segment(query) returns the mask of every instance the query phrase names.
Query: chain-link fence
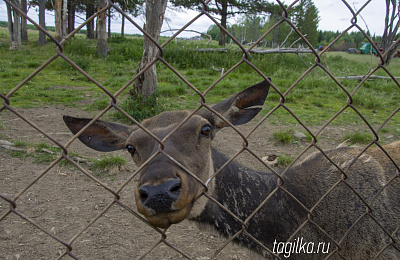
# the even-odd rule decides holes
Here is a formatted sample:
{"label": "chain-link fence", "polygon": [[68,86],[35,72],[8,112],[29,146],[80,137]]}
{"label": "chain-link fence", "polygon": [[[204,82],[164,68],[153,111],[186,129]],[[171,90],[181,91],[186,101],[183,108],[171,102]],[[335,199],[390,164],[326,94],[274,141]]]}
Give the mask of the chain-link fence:
{"label": "chain-link fence", "polygon": [[[71,146],[75,150],[86,149],[75,140],[79,137],[64,134],[62,139],[53,129],[66,129],[61,118],[50,126],[41,124],[40,115],[13,107],[12,97],[23,91],[26,85],[56,59],[63,59],[91,82],[98,86],[110,99],[109,105],[95,116],[94,120],[99,119],[111,110],[116,109],[160,143],[160,148],[152,158],[159,154],[164,155],[174,163],[180,163],[163,151],[164,144],[173,133],[161,140],[145,127],[130,116],[118,105],[121,95],[145,70],[138,73],[114,94],[76,64],[63,53],[64,44],[102,12],[112,9],[121,14],[147,37],[147,33],[116,5],[108,0],[108,5],[88,19],[60,42],[28,17],[25,17],[57,45],[54,55],[42,64],[8,93],[0,93],[3,104],[0,111],[7,114],[11,125],[13,120],[24,121],[27,125],[26,131],[33,131],[62,150],[61,155],[49,165],[30,165],[28,161],[6,157],[1,160],[4,175],[0,180],[5,190],[0,190],[0,258],[5,259],[114,259],[144,258],[149,259],[251,259],[257,256],[231,244],[238,237],[245,237],[269,256],[280,258],[290,255],[295,258],[299,252],[308,257],[339,259],[349,257],[342,254],[344,248],[349,247],[356,252],[358,245],[372,243],[380,248],[373,248],[365,254],[377,258],[395,255],[399,256],[399,215],[389,202],[399,199],[399,195],[391,195],[399,181],[399,168],[395,160],[399,146],[382,146],[380,140],[381,129],[398,113],[398,106],[378,128],[374,127],[353,103],[353,94],[365,87],[366,83],[376,71],[384,70],[394,85],[393,91],[399,91],[399,83],[387,68],[378,64],[365,75],[351,94],[330,71],[322,60],[324,54],[350,30],[356,28],[366,37],[374,48],[378,49],[373,41],[357,23],[359,15],[369,2],[355,12],[346,1],[341,1],[353,15],[349,27],[320,52],[314,49],[307,39],[288,18],[288,11],[297,1],[286,7],[281,1],[275,1],[282,7],[282,18],[261,37],[249,47],[245,47],[217,22],[208,11],[208,1],[202,1],[202,11],[166,41],[162,44],[155,43],[160,52],[149,66],[156,63],[165,64],[184,84],[198,95],[200,102],[193,112],[186,116],[173,131],[176,131],[200,109],[206,109],[218,114],[206,100],[207,93],[240,65],[247,64],[263,78],[267,79],[269,71],[262,71],[253,64],[250,58],[250,52],[282,23],[288,23],[310,49],[316,60],[284,93],[271,82],[271,91],[279,95],[280,102],[246,130],[231,125],[233,139],[239,138],[243,144],[232,155],[229,162],[243,154],[248,154],[267,171],[271,171],[278,180],[274,188],[262,198],[260,204],[249,215],[237,216],[220,201],[207,192],[208,183],[203,183],[197,178],[204,188],[202,195],[218,207],[229,213],[239,228],[227,238],[208,232],[210,228],[194,226],[190,223],[184,222],[164,230],[152,226],[138,213],[134,204],[134,189],[139,173],[151,160],[135,170],[127,173],[123,179],[116,181],[103,181],[71,152]],[[243,56],[237,64],[228,69],[202,93],[176,69],[163,58],[163,50],[186,28],[201,17],[206,17],[222,28],[238,47]],[[283,172],[279,173],[268,165],[247,141],[278,111],[283,109],[311,136],[311,140]],[[306,124],[287,106],[286,98],[306,76],[321,68],[346,96],[347,103],[319,128],[314,129]],[[326,132],[337,118],[346,114],[349,110],[356,113],[360,124],[365,125],[374,136],[370,143],[355,151],[352,157],[342,164],[336,164],[336,157],[350,156],[345,151],[335,154],[322,149],[317,139]],[[336,172],[338,178],[311,203],[296,197],[296,189],[290,189],[284,177],[312,149],[321,152],[319,159],[329,166],[322,171]],[[292,210],[304,211],[306,218],[298,225],[293,228],[293,232],[281,242],[295,241],[290,248],[277,244],[263,244],[258,238],[260,233],[272,232],[276,225],[290,216]],[[249,230],[249,221],[266,212],[261,209],[277,196],[291,197],[291,204],[281,206],[287,210],[275,223]],[[365,182],[365,189],[371,190],[371,197],[366,197],[349,176],[352,166],[361,168],[360,176],[365,171],[384,172],[385,176],[379,179],[381,186]],[[319,234],[315,238],[330,244],[329,250],[324,254],[309,251],[308,244],[302,249],[294,246],[302,243],[310,232]],[[328,207],[324,214],[338,216],[337,223],[346,227],[344,232],[336,234],[334,223],[319,224],[320,208]],[[336,207],[334,199],[340,186],[347,187],[348,208]],[[355,218],[345,224],[340,219],[340,212],[353,209]],[[394,172],[389,173],[370,156],[372,149]],[[394,214],[386,217],[395,221],[383,221],[377,212],[386,207]],[[64,172],[65,160],[79,170],[72,174]],[[13,172],[22,172],[25,178],[13,179]],[[10,2],[4,1],[24,17],[27,16]],[[358,233],[359,226],[367,226],[368,233]],[[185,169],[186,173],[196,179],[196,174],[190,169]],[[217,169],[213,179],[228,165],[224,164],[221,169]],[[70,109],[62,112],[81,114],[76,110]],[[382,60],[386,53],[377,52],[378,57]],[[317,179],[309,179],[310,189]],[[312,168],[316,161],[304,166]],[[261,145],[266,149],[268,140]]]}

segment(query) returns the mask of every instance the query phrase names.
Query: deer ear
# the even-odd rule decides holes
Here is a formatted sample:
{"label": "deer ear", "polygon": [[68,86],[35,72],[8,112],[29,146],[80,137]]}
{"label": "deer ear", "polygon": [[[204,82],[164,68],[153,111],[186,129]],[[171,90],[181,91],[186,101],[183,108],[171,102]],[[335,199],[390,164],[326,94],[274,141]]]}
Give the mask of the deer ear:
{"label": "deer ear", "polygon": [[[114,123],[98,120],[91,125],[78,137],[80,141],[89,147],[96,150],[106,152],[123,149],[125,148],[125,142],[135,127],[128,126],[123,124]],[[77,118],[63,115],[63,119],[65,123],[73,134],[77,133],[90,122],[92,121],[92,119],[84,118]]]}
{"label": "deer ear", "polygon": [[[237,94],[216,104],[212,108],[222,115],[226,119],[234,125],[239,125],[247,123],[251,120],[262,110],[262,106],[265,101],[269,91],[271,79],[268,78],[269,81],[265,80],[259,83],[249,87]],[[219,117],[207,109],[206,111],[201,111],[200,114],[207,119],[215,126],[218,128],[222,128],[228,125],[227,123]]]}

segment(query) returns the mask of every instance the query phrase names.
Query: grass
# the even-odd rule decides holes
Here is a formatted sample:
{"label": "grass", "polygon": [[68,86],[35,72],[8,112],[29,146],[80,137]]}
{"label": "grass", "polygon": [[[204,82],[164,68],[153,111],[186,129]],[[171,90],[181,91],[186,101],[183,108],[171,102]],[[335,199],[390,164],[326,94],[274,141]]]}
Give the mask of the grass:
{"label": "grass", "polygon": [[368,144],[372,142],[373,138],[372,134],[367,133],[363,133],[359,131],[355,131],[357,132],[348,133],[343,137],[343,141],[347,141],[348,143],[352,145],[363,144]]}
{"label": "grass", "polygon": [[[162,112],[165,108],[158,101],[159,96],[157,91],[146,99],[140,96],[129,96],[120,106],[122,109],[138,121],[142,121],[142,120],[156,115]],[[121,121],[127,123],[131,123],[131,121],[120,112],[116,111],[113,115],[113,119]]]}
{"label": "grass", "polygon": [[123,166],[127,164],[127,161],[122,157],[118,155],[112,155],[108,157],[105,156],[102,158],[98,160],[91,160],[91,163],[90,168],[92,172],[94,172],[95,175],[99,177],[106,177],[112,181],[116,180],[115,173],[120,171]]}
{"label": "grass", "polygon": [[19,150],[11,150],[7,151],[10,155],[14,157],[18,157],[24,159],[28,157],[33,158],[33,162],[39,164],[52,162],[58,158],[61,154],[61,148],[51,146],[43,142],[39,143],[34,143],[19,141],[17,140],[13,142],[14,147],[21,149]]}
{"label": "grass", "polygon": [[93,167],[100,170],[105,170],[116,167],[120,167],[126,164],[127,163],[125,159],[120,156],[117,155],[113,155],[109,157],[103,157],[102,159],[96,160],[93,161]]}
{"label": "grass", "polygon": [[[251,54],[248,61],[266,75],[271,77],[275,87],[271,89],[263,110],[260,114],[265,116],[272,108],[278,108],[269,117],[269,122],[291,126],[300,124],[294,115],[305,125],[321,125],[332,119],[331,125],[347,125],[362,121],[362,116],[375,128],[381,125],[399,105],[400,89],[392,80],[369,80],[359,86],[360,81],[339,79],[340,87],[321,67],[316,67],[305,75],[294,87],[293,85],[309,68],[316,58],[308,54],[301,55],[302,60],[294,54],[267,55]],[[9,41],[6,28],[0,28],[0,92],[5,95],[9,94],[12,107],[26,108],[57,104],[87,110],[97,110],[104,109],[111,99],[95,84],[75,69],[60,56],[15,92],[13,90],[20,82],[56,53],[54,44],[50,42],[45,46],[36,45],[38,31],[29,31],[30,42],[23,44],[20,51],[9,51]],[[178,73],[193,85],[195,90],[188,86],[162,62],[157,62],[158,92],[157,100],[160,106],[149,113],[145,111],[135,115],[138,107],[133,103],[129,103],[129,86],[122,91],[117,100],[120,105],[139,120],[164,110],[193,109],[200,105],[201,96],[196,93],[203,92],[220,78],[222,68],[225,72],[232,66],[242,61],[242,54],[238,53],[234,47],[226,53],[200,53],[192,49],[218,47],[215,42],[205,46],[204,42],[172,41],[164,47],[163,59],[176,69]],[[115,37],[108,39],[110,50],[108,58],[101,58],[96,55],[96,41],[85,39],[85,35],[77,35],[65,44],[63,52],[66,56],[112,93],[116,93],[133,78],[141,58],[143,38],[136,36],[130,36],[125,38]],[[214,104],[263,79],[248,63],[243,63],[230,73],[205,95],[206,104]],[[320,63],[336,77],[367,74],[371,67],[371,57],[367,55],[354,55],[327,52]],[[400,126],[400,116],[395,114],[385,127],[393,134]],[[400,76],[400,63],[395,58],[387,69],[395,76]],[[382,68],[373,75],[388,76]],[[377,66],[379,60],[373,56],[372,61],[373,67]],[[343,108],[345,113],[336,115]],[[345,91],[352,95],[351,100]],[[119,121],[124,117],[117,116]],[[162,37],[161,42],[167,39]]]}
{"label": "grass", "polygon": [[280,154],[278,160],[278,165],[282,167],[286,167],[290,165],[290,164],[293,160],[293,158],[289,155],[284,154]]}
{"label": "grass", "polygon": [[293,134],[294,132],[291,128],[290,130],[278,131],[273,133],[273,138],[279,143],[283,145],[286,145],[292,143],[294,139]]}
{"label": "grass", "polygon": [[[37,164],[48,163],[55,161],[56,159],[60,157],[62,151],[61,148],[52,146],[47,144],[43,142],[39,143],[34,143],[15,140],[12,142],[14,147],[20,150],[8,150],[7,153],[14,157],[17,157],[21,159],[29,158],[33,158],[33,162]],[[89,164],[91,169],[96,172],[97,175],[101,175],[105,172],[112,171],[115,169],[118,169],[123,166],[127,163],[123,157],[116,155],[112,155],[108,157],[105,156],[98,160],[91,159],[87,159],[87,163]],[[75,152],[71,152],[67,154],[71,158],[77,157],[84,158],[83,156]],[[63,166],[70,163],[68,161],[62,160],[60,165]]]}
{"label": "grass", "polygon": [[[300,140],[299,139],[295,134],[295,130],[291,129],[287,129],[283,130],[277,131],[273,133],[273,139],[277,142],[282,145],[287,145],[292,143],[296,143]],[[304,139],[307,141],[311,141],[312,139],[311,135],[308,133],[306,133]]]}

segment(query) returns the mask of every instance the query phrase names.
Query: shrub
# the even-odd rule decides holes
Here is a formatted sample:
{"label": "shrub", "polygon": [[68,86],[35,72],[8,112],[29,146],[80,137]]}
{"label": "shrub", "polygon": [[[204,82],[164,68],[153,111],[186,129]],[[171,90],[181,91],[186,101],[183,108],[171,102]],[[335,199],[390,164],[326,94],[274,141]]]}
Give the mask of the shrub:
{"label": "shrub", "polygon": [[[139,95],[130,95],[120,106],[122,109],[136,120],[140,122],[144,119],[154,116],[160,113],[164,110],[164,107],[158,103],[158,94],[159,93],[155,92],[146,99]],[[127,122],[130,122],[122,113],[118,112],[114,114],[114,118]]]}

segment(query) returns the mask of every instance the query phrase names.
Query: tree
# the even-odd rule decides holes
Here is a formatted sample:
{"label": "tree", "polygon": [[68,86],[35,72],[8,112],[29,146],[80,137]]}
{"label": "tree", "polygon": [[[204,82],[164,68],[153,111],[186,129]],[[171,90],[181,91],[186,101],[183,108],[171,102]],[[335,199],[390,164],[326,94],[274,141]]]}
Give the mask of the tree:
{"label": "tree", "polygon": [[[54,12],[55,32],[55,36],[56,40],[61,41],[65,37],[67,30],[67,13],[69,14],[69,10],[67,11],[67,5],[69,6],[70,0],[68,0],[68,5],[66,0],[29,0],[29,7],[39,7],[39,25],[42,18],[43,20],[43,25],[45,20],[45,12],[46,10]],[[45,44],[45,36],[42,36],[42,42],[38,44]],[[39,33],[39,37],[41,37],[40,35]],[[25,0],[20,0],[23,1]]]}
{"label": "tree", "polygon": [[[146,0],[146,23],[144,29],[152,38],[156,42],[158,42],[162,25],[167,4],[168,0]],[[145,101],[157,88],[157,83],[156,66],[154,65],[149,68],[142,74],[136,79],[136,91],[134,91],[135,94],[139,94]],[[137,73],[139,73],[150,63],[154,60],[157,54],[158,50],[157,46],[146,36],[144,37],[143,52],[142,59],[137,69]]]}
{"label": "tree", "polygon": [[395,0],[386,0],[386,8],[385,25],[383,34],[382,39],[382,44],[381,46],[384,53],[389,52],[384,56],[383,65],[389,65],[393,56],[396,52],[400,44],[398,41],[391,49],[391,46],[395,38],[400,25],[399,12],[400,8],[400,4]]}
{"label": "tree", "polygon": [[318,32],[317,30],[320,19],[318,15],[318,10],[314,4],[311,0],[305,0],[306,4],[305,17],[304,15],[303,25],[303,29],[304,29],[307,36],[308,41],[312,44],[316,44],[318,40]]}
{"label": "tree", "polygon": [[353,40],[355,44],[357,49],[361,48],[361,45],[364,40],[365,40],[365,36],[359,31],[355,32],[351,32],[350,35]]}
{"label": "tree", "polygon": [[[21,16],[21,39],[23,42],[27,42],[28,40],[27,25],[27,21],[25,17]],[[21,0],[21,9],[26,15],[27,13],[27,0]]]}
{"label": "tree", "polygon": [[63,0],[62,3],[62,38],[64,38],[67,34],[67,0]]}
{"label": "tree", "polygon": [[[107,35],[107,15],[106,11],[104,11],[97,16],[98,27],[97,30],[97,54],[105,58],[108,54]],[[107,6],[107,0],[98,0],[97,4],[98,6],[98,11],[99,11]]]}
{"label": "tree", "polygon": [[[237,24],[227,25],[227,31],[242,43],[247,43],[256,41],[263,33],[263,29],[265,21],[265,17],[260,15],[252,14],[246,14],[237,20]],[[215,23],[208,28],[207,34],[211,36],[214,39],[220,39],[220,29]],[[226,42],[229,42],[230,38],[226,37]]]}
{"label": "tree", "polygon": [[259,39],[262,35],[262,30],[265,23],[264,17],[258,16],[253,14],[249,14],[244,16],[242,20],[240,21],[240,25],[245,28],[246,28],[245,32],[243,32],[243,36],[244,36],[246,42],[253,42]]}
{"label": "tree", "polygon": [[[258,12],[268,12],[269,6],[275,5],[262,0],[258,1],[242,0],[215,0],[214,4],[209,4],[208,9],[209,12],[221,16],[221,26],[227,30],[227,19],[229,16],[233,16],[237,14],[250,13],[254,14]],[[195,8],[200,9],[202,8],[201,1],[197,0],[171,0],[170,2],[175,6],[181,6],[186,8],[195,9]],[[223,29],[220,29],[220,34],[219,45],[223,46],[226,42],[226,35]]]}
{"label": "tree", "polygon": [[55,36],[56,40],[60,42],[61,41],[63,37],[62,32],[62,10],[61,12],[62,6],[62,0],[54,0],[55,19]]}
{"label": "tree", "polygon": [[67,32],[68,34],[72,32],[75,28],[75,15],[76,11],[77,1],[73,0],[69,0],[67,4],[68,8],[67,6],[68,12],[67,11],[68,17],[68,23]]}
{"label": "tree", "polygon": [[[9,35],[11,44],[10,49],[13,50],[17,50],[20,48],[21,42],[21,15],[16,11],[8,4],[6,2],[7,6],[8,22]],[[20,7],[20,3],[19,0],[11,0],[12,4],[13,4],[17,7]]]}
{"label": "tree", "polygon": [[[274,29],[272,33],[267,36],[266,40],[270,42],[272,47],[274,43],[275,44],[280,46],[285,40],[290,33],[291,32],[291,28],[288,23],[285,22],[280,24]],[[278,5],[270,5],[268,9],[268,13],[270,14],[267,21],[264,26],[263,31],[264,33],[270,29],[270,28],[276,24],[282,19],[282,15],[283,11],[282,7]]]}
{"label": "tree", "polygon": [[[93,39],[95,38],[94,27],[94,20],[90,20],[92,21],[88,22],[86,26],[87,30],[87,38],[89,39]],[[95,12],[95,6],[94,2],[90,1],[86,3],[86,19],[89,19]]]}
{"label": "tree", "polygon": [[108,33],[108,37],[111,38],[111,22],[112,14],[111,9],[108,9],[107,13],[108,12],[107,16],[108,18],[108,31],[107,29]]}
{"label": "tree", "polygon": [[[72,32],[75,28],[75,21],[76,13],[86,14],[86,20],[90,17],[95,13],[97,0],[45,0],[44,2],[45,10],[55,12],[55,15],[57,15],[57,24],[60,23],[60,28],[57,27],[58,31],[60,31],[61,38]],[[87,25],[87,37],[91,39],[95,39],[94,28],[94,23],[92,19]],[[38,6],[41,0],[29,0],[29,5],[33,7]],[[59,6],[61,2],[61,7]]]}
{"label": "tree", "polygon": [[[317,30],[319,21],[318,10],[314,4],[311,0],[300,0],[299,4],[293,7],[293,17],[292,21],[303,35],[307,35],[306,37],[311,44],[316,44],[318,41],[318,32]],[[292,40],[293,41],[297,39],[299,35],[294,34]]]}
{"label": "tree", "polygon": [[[44,28],[45,28],[45,0],[39,0],[39,25]],[[46,43],[46,34],[41,31],[39,31],[39,37],[38,44],[41,45],[45,45]]]}
{"label": "tree", "polygon": [[[143,5],[145,1],[143,0],[136,0],[132,1],[118,0],[119,1],[115,1],[124,12],[127,13],[131,14],[135,17],[137,17],[139,14],[144,13],[141,8]],[[122,14],[121,31],[121,37],[124,37],[125,19],[125,18]]]}

